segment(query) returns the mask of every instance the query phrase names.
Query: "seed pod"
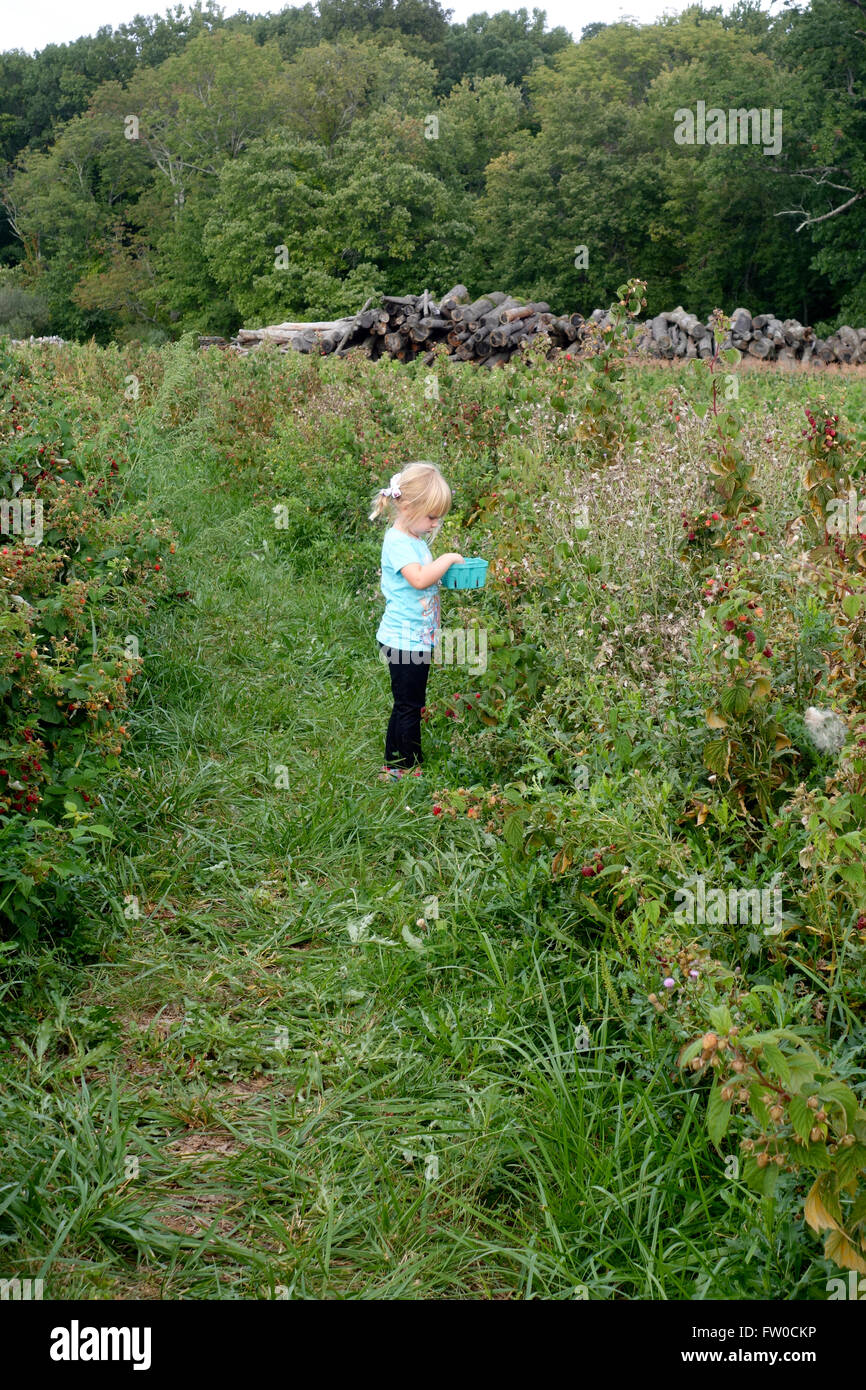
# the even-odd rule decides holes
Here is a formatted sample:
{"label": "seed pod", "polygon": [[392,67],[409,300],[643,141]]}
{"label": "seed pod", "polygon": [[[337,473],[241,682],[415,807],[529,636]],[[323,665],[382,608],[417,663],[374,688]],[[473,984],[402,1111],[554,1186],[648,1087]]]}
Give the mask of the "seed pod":
{"label": "seed pod", "polygon": [[740,1073],[744,1072],[746,1068],[745,1062],[742,1059],[738,1058],[732,1062],[732,1068],[735,1072]]}
{"label": "seed pod", "polygon": [[776,1165],[780,1167],[784,1165],[784,1154],[779,1153],[774,1156],[773,1160]]}
{"label": "seed pod", "polygon": [[820,1108],[820,1101],[818,1097],[812,1094],[807,1100],[807,1106],[814,1111]]}
{"label": "seed pod", "polygon": [[745,1105],[749,1100],[749,1091],[745,1088],[740,1088],[738,1092],[738,1100]]}
{"label": "seed pod", "polygon": [[810,1140],[814,1143],[820,1142],[824,1136],[824,1132],[821,1126],[815,1125],[810,1132]]}
{"label": "seed pod", "polygon": [[732,1085],[726,1085],[721,1092],[721,1096],[724,1101],[732,1101],[734,1094],[734,1089]]}
{"label": "seed pod", "polygon": [[706,1051],[711,1052],[715,1050],[718,1043],[718,1039],[716,1034],[712,1032],[707,1032],[702,1039],[702,1046]]}
{"label": "seed pod", "polygon": [[767,1166],[770,1160],[769,1156],[765,1151],[758,1154],[756,1161],[758,1167],[763,1168]]}
{"label": "seed pod", "polygon": [[784,1108],[780,1105],[775,1105],[770,1108],[769,1113],[771,1118],[775,1123],[779,1123],[784,1118]]}

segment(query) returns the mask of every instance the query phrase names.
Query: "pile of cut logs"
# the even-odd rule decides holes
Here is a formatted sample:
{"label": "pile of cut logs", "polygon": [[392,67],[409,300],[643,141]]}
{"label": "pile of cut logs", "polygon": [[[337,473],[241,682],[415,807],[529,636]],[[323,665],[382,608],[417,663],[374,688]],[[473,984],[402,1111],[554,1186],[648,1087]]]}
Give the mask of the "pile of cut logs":
{"label": "pile of cut logs", "polygon": [[[857,330],[844,326],[826,340],[815,337],[812,329],[793,319],[780,320],[771,314],[751,315],[747,309],[739,307],[731,314],[731,331],[722,346],[735,346],[745,353],[758,359],[775,361],[785,365],[810,362],[818,367],[831,362],[866,364],[866,328]],[[643,325],[637,339],[637,348],[657,357],[707,357],[713,354],[715,341],[711,323],[704,323],[678,306],[671,311],[661,313]]]}
{"label": "pile of cut logs", "polygon": [[[260,329],[240,329],[231,345],[243,354],[268,341],[283,350],[344,354],[356,348],[373,359],[385,355],[407,363],[419,358],[428,365],[434,361],[432,349],[437,344],[446,344],[448,355],[463,361],[475,361],[491,367],[506,363],[515,351],[540,333],[548,334],[550,350],[567,349],[580,338],[584,324],[583,315],[556,316],[545,302],[525,302],[497,290],[472,301],[465,286],[458,284],[438,301],[427,291],[420,295],[382,296],[379,306],[371,307],[369,300],[355,317],[315,323],[289,322]],[[200,346],[227,345],[223,339],[201,338]]]}
{"label": "pile of cut logs", "polygon": [[[556,315],[545,302],[525,302],[497,290],[472,301],[466,287],[458,284],[438,301],[426,289],[421,295],[383,296],[375,306],[369,299],[356,316],[317,322],[289,322],[257,329],[240,329],[230,345],[224,338],[202,337],[199,346],[230,347],[243,355],[268,342],[285,351],[345,354],[356,349],[373,359],[385,355],[406,363],[417,359],[431,365],[435,345],[444,344],[448,356],[492,367],[505,364],[518,349],[540,335],[546,335],[548,357],[562,351],[577,353],[591,349],[592,325],[604,328],[610,319],[606,310],[596,309],[586,321],[580,313]],[[736,346],[747,355],[788,365],[801,361],[819,367],[829,363],[866,363],[866,330],[843,327],[826,340],[814,337],[813,330],[793,319],[780,320],[770,314],[751,315],[747,309],[737,307],[731,316],[731,329],[722,346]],[[679,307],[639,324],[635,344],[638,351],[666,359],[712,356],[716,348],[712,326]]]}

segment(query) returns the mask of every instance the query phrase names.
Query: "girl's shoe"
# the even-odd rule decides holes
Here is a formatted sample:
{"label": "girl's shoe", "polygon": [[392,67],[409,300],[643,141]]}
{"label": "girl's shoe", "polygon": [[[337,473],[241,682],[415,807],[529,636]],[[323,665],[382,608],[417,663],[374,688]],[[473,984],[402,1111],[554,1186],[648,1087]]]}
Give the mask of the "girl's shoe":
{"label": "girl's shoe", "polygon": [[399,768],[384,765],[381,770],[378,776],[378,780],[382,782],[395,782],[401,779],[404,774],[404,770]]}
{"label": "girl's shoe", "polygon": [[381,770],[378,779],[383,782],[389,782],[401,780],[405,776],[421,777],[423,771],[419,766],[411,769],[406,768],[392,767],[384,765]]}

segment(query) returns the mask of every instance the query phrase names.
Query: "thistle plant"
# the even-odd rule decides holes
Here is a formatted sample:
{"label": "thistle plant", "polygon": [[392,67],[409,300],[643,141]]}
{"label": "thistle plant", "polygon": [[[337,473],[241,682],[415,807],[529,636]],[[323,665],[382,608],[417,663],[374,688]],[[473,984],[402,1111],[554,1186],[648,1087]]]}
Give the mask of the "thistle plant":
{"label": "thistle plant", "polygon": [[683,516],[687,545],[709,537],[715,547],[727,547],[732,539],[729,522],[759,509],[761,498],[751,485],[755,467],[748,461],[740,442],[742,423],[737,379],[727,368],[735,367],[741,359],[741,352],[733,346],[722,346],[729,336],[730,319],[717,309],[711,317],[714,337],[714,351],[710,357],[693,359],[687,364],[692,373],[691,406],[699,420],[708,420],[706,465],[709,475],[708,484],[716,499],[692,517]]}
{"label": "thistle plant", "polygon": [[646,304],[646,282],[633,278],[617,289],[618,300],[609,307],[607,324],[602,328],[594,324],[588,325],[584,349],[591,354],[584,370],[582,395],[578,406],[580,419],[573,438],[597,460],[608,462],[613,459],[624,442],[635,435],[635,425],[626,408],[621,385],[625,375],[625,362],[636,334],[635,317]]}

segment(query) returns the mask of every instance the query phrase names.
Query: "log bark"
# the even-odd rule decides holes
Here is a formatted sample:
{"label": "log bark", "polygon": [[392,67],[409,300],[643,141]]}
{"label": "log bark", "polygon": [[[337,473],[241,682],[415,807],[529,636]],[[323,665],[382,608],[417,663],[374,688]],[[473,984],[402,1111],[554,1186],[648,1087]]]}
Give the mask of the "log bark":
{"label": "log bark", "polygon": [[469,298],[469,294],[465,285],[459,284],[448,291],[439,304],[439,310],[441,314],[450,316],[454,309],[467,302]]}

